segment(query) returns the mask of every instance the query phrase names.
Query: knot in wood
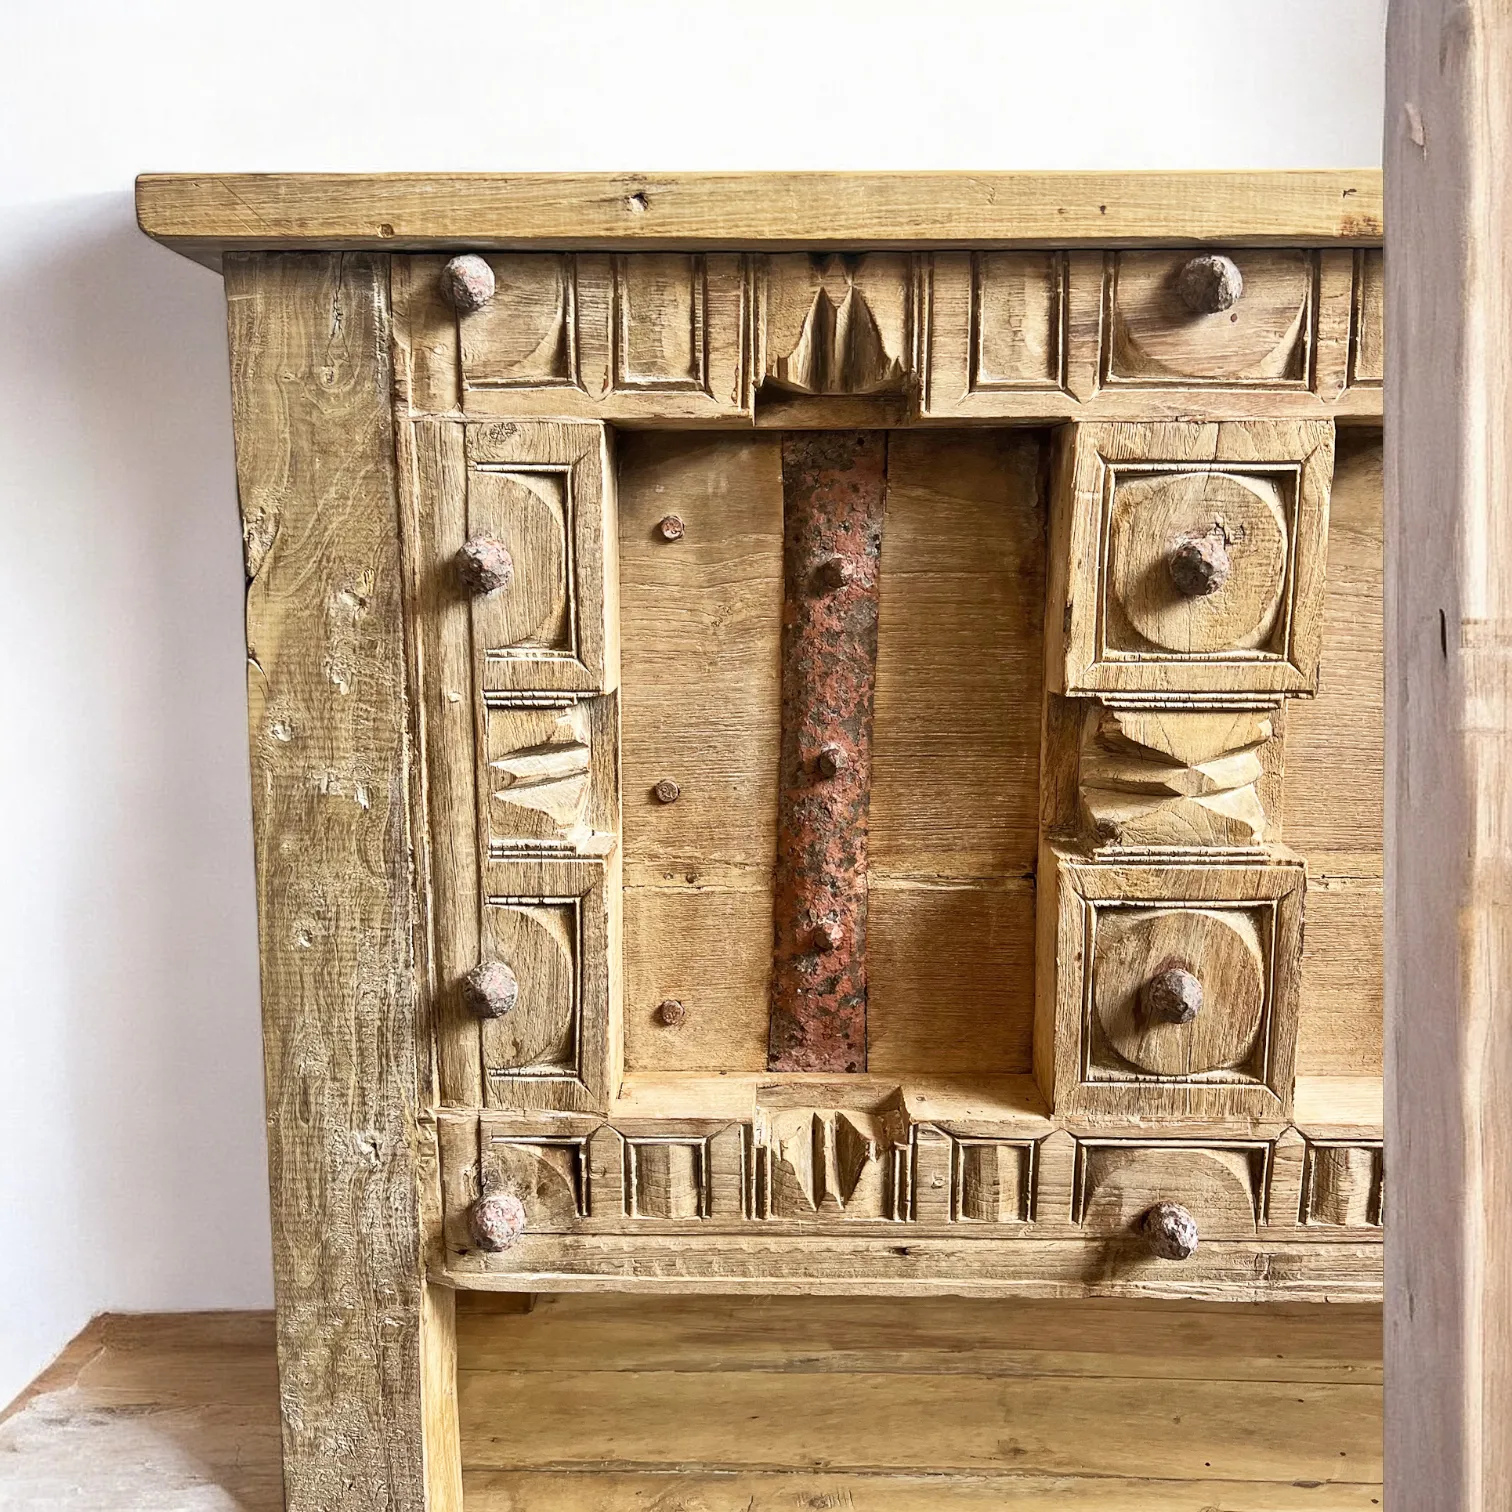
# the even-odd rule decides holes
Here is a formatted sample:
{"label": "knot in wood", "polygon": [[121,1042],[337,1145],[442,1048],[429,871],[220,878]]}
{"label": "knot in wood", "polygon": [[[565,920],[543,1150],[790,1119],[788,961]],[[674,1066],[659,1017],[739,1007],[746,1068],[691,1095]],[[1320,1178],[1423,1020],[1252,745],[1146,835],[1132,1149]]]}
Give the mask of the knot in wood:
{"label": "knot in wood", "polygon": [[1172,582],[1180,595],[1194,599],[1211,595],[1219,591],[1227,581],[1231,570],[1231,563],[1222,534],[1215,532],[1205,536],[1184,538],[1177,543],[1170,554],[1169,569]]}
{"label": "knot in wood", "polygon": [[478,1017],[490,1019],[502,1018],[511,1012],[518,1003],[519,985],[515,974],[509,965],[501,961],[486,961],[473,968],[463,980],[463,990],[468,1006]]}
{"label": "knot in wood", "polygon": [[814,925],[810,933],[810,942],[814,950],[825,953],[838,949],[844,938],[840,925],[834,921],[824,920]]}
{"label": "knot in wood", "polygon": [[441,287],[444,298],[460,313],[471,313],[483,308],[494,296],[496,288],[495,274],[485,258],[474,254],[464,254],[450,259],[443,268],[441,276]]}
{"label": "knot in wood", "polygon": [[494,538],[480,535],[470,538],[459,550],[455,559],[457,575],[466,591],[476,597],[510,589],[514,579],[514,566],[511,553],[503,543]]}
{"label": "knot in wood", "polygon": [[1199,1237],[1195,1219],[1185,1207],[1172,1202],[1159,1202],[1147,1211],[1142,1221],[1142,1231],[1151,1254],[1158,1258],[1176,1261],[1188,1260],[1198,1249]]}
{"label": "knot in wood", "polygon": [[520,1199],[511,1192],[486,1193],[473,1203],[469,1213],[469,1224],[474,1241],[480,1249],[493,1254],[509,1250],[525,1232],[527,1218],[526,1211]]}
{"label": "knot in wood", "polygon": [[687,1015],[687,1009],[682,1002],[672,999],[665,999],[659,1005],[657,1011],[658,1022],[667,1027],[677,1027],[685,1022]]}
{"label": "knot in wood", "polygon": [[1186,1024],[1194,1021],[1203,1007],[1203,991],[1199,979],[1187,969],[1173,966],[1160,969],[1145,982],[1141,990],[1141,1003],[1150,1018],[1173,1024]]}
{"label": "knot in wood", "polygon": [[859,571],[856,561],[849,557],[838,555],[828,558],[820,564],[816,576],[821,587],[827,591],[836,591],[856,582]]}
{"label": "knot in wood", "polygon": [[816,758],[816,768],[824,778],[833,778],[846,768],[848,761],[847,753],[843,747],[834,743],[827,743],[821,747]]}
{"label": "knot in wood", "polygon": [[1238,267],[1230,258],[1220,255],[1202,255],[1190,259],[1180,270],[1177,281],[1178,291],[1183,301],[1192,312],[1198,314],[1212,314],[1230,310],[1243,294],[1243,277]]}
{"label": "knot in wood", "polygon": [[657,532],[664,541],[673,542],[683,538],[685,531],[685,525],[681,517],[675,514],[669,514],[658,521]]}
{"label": "knot in wood", "polygon": [[653,795],[658,802],[665,805],[675,803],[680,796],[681,791],[680,786],[677,782],[669,778],[663,778],[656,783],[653,789]]}

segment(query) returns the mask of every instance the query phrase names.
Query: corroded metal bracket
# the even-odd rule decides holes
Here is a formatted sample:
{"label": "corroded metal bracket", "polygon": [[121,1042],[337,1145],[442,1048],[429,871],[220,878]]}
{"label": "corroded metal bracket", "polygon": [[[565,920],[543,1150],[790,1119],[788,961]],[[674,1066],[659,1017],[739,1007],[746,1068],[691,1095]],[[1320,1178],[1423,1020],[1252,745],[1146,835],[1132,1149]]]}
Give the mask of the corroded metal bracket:
{"label": "corroded metal bracket", "polygon": [[785,594],[782,643],[782,729],[774,903],[774,947],[768,1067],[774,1071],[858,1072],[866,1069],[866,1009],[867,853],[873,712],[878,629],[879,568],[886,486],[886,432],[804,432],[783,435],[782,456],[785,520]]}

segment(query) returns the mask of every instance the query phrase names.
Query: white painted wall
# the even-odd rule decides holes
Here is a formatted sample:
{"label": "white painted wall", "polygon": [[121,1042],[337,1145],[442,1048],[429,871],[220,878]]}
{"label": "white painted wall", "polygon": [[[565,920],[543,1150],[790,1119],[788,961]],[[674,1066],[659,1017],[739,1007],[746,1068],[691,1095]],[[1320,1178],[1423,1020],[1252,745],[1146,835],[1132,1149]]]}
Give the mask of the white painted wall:
{"label": "white painted wall", "polygon": [[200,0],[78,0],[68,7],[0,0],[0,787],[5,817],[0,903],[0,1400],[3,1404],[97,1310],[267,1306],[270,1296],[241,642],[241,585],[219,279],[138,236],[129,189],[139,170],[1355,167],[1379,162],[1384,0],[1018,0],[727,4],[719,0],[504,0],[456,7],[391,0],[263,0],[255,7],[217,7]]}

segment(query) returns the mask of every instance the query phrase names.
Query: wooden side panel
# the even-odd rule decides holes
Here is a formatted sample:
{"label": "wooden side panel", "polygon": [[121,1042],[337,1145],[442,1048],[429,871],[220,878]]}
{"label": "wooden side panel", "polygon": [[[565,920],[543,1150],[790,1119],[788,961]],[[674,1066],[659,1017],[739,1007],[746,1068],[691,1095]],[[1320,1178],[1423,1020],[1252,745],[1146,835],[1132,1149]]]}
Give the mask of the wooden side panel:
{"label": "wooden side panel", "polygon": [[1506,333],[1512,329],[1512,202],[1506,174],[1512,147],[1512,10],[1501,0],[1426,0],[1390,8],[1387,42],[1386,153],[1391,241],[1386,260],[1386,469],[1387,727],[1393,731],[1387,817],[1387,1138],[1392,1164],[1387,1250],[1394,1283],[1387,1313],[1387,1507],[1394,1512],[1437,1506],[1480,1512],[1505,1507],[1512,1478],[1512,1092],[1512,674],[1512,377]]}
{"label": "wooden side panel", "polygon": [[872,901],[869,1027],[871,1069],[882,1075],[1027,1072],[1032,1010],[1033,913],[1031,876],[1035,852],[1045,554],[1041,440],[1011,431],[893,432],[889,448],[888,505],[883,550],[870,833]]}
{"label": "wooden side panel", "polygon": [[[249,694],[273,1217],[286,1492],[290,1512],[425,1508],[428,1455],[434,1485],[455,1488],[454,1445],[424,1443],[428,1385],[445,1390],[445,1362],[426,1364],[415,1147],[418,1017],[412,971],[404,647],[385,259],[357,256],[234,257],[226,268],[239,484],[247,547]],[[436,1343],[444,1352],[444,1321],[431,1313]],[[431,1512],[461,1505],[438,1492]]]}
{"label": "wooden side panel", "polygon": [[[624,779],[627,1069],[763,1070],[766,1065],[778,761],[783,502],[778,436],[695,437],[624,433],[619,441]],[[664,998],[683,1003],[687,1015],[676,1027],[663,1023],[656,1010]],[[682,535],[668,541],[657,525],[670,514],[682,521]],[[657,784],[676,783],[674,802],[658,799]]]}

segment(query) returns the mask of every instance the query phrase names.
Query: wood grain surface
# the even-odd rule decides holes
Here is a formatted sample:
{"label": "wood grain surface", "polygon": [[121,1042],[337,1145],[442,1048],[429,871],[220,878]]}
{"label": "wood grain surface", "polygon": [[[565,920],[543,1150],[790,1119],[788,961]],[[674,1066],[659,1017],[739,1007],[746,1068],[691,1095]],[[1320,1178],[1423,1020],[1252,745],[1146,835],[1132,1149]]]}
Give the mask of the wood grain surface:
{"label": "wood grain surface", "polygon": [[[233,257],[226,269],[239,492],[246,540],[248,680],[273,1225],[287,1500],[292,1512],[424,1505],[428,1453],[438,1489],[447,1446],[422,1443],[426,1385],[416,1167],[417,1023],[411,945],[405,670],[385,271],[381,258],[340,256]],[[439,1488],[430,1512],[456,1504]]]}
{"label": "wood grain surface", "polygon": [[1512,1490],[1512,1083],[1512,942],[1507,905],[1512,883],[1512,675],[1512,364],[1504,334],[1512,325],[1512,202],[1505,172],[1512,140],[1512,9],[1502,0],[1426,0],[1390,9],[1387,42],[1386,162],[1396,224],[1386,265],[1386,720],[1393,737],[1387,777],[1387,1140],[1392,1165],[1388,1256],[1394,1278],[1389,1313],[1388,1506],[1399,1512],[1435,1505],[1475,1512],[1503,1508]]}
{"label": "wood grain surface", "polygon": [[1381,178],[1375,169],[1347,171],[1131,173],[407,174],[143,174],[137,181],[137,219],[145,233],[191,255],[209,257],[234,248],[364,248],[394,252],[470,248],[799,250],[1097,244],[1176,245],[1190,241],[1267,244],[1377,243],[1381,236]]}
{"label": "wood grain surface", "polygon": [[[467,1414],[465,1505],[483,1512],[638,1512],[676,1506],[706,1512],[789,1512],[798,1507],[845,1507],[857,1512],[989,1512],[1093,1512],[1111,1505],[1137,1512],[1366,1512],[1380,1503],[1380,1312],[1379,1308],[927,1299],[468,1297],[459,1299],[458,1365]],[[0,1509],[6,1512],[281,1512],[274,1322],[268,1313],[100,1317],[0,1420]],[[770,1457],[797,1439],[809,1446],[804,1461],[773,1467]],[[506,1432],[514,1448],[509,1468],[491,1468]],[[511,1393],[517,1404],[506,1422],[497,1404]],[[948,1470],[950,1459],[979,1461],[977,1469]],[[553,1421],[549,1408],[567,1396],[566,1414]],[[976,1403],[973,1430],[960,1410]]]}

